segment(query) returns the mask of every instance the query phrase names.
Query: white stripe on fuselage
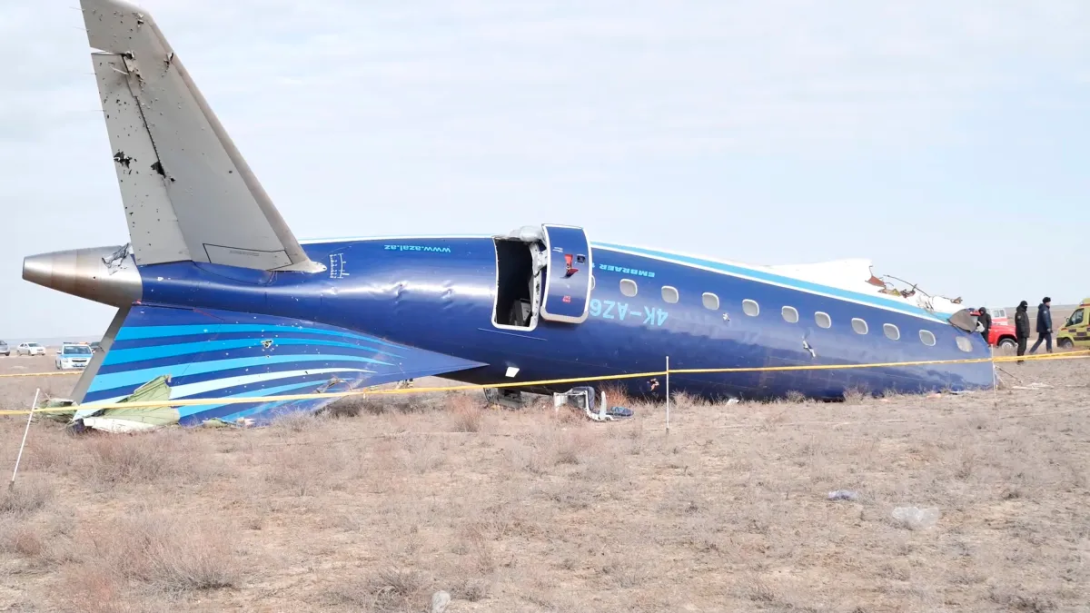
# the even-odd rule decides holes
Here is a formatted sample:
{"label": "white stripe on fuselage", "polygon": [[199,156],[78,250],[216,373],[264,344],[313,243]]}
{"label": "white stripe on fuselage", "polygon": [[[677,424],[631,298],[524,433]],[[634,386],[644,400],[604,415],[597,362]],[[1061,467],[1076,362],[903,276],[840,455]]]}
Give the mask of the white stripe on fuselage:
{"label": "white stripe on fuselage", "polygon": [[[360,369],[342,368],[325,368],[304,370],[282,371],[240,376],[223,379],[213,379],[201,382],[172,387],[170,399],[175,400],[196,394],[225,389],[238,386],[290,378],[298,376],[343,372],[369,372]],[[126,396],[93,401],[79,406],[90,408],[98,404],[109,404],[117,402]],[[315,381],[316,385],[321,381]]]}

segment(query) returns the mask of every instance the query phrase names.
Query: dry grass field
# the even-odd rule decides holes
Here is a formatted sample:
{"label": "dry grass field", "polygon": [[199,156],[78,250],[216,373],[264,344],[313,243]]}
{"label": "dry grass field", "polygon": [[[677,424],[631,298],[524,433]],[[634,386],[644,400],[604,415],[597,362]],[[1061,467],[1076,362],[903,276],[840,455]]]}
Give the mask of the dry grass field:
{"label": "dry grass field", "polygon": [[[1002,366],[1028,389],[935,397],[854,398],[840,405],[797,402],[703,406],[681,397],[666,435],[662,406],[631,405],[637,416],[622,423],[596,424],[544,405],[515,411],[482,409],[479,394],[343,401],[337,418],[294,417],[265,430],[183,429],[133,436],[71,436],[44,419],[33,426],[19,479],[12,491],[0,484],[0,611],[142,612],[159,611],[429,611],[432,593],[445,589],[453,598],[448,611],[838,611],[1090,611],[1090,359]],[[36,385],[63,396],[76,380],[72,378],[0,380],[0,404],[9,409],[28,405]],[[0,467],[8,480],[25,423],[25,417],[0,418]],[[898,506],[934,507],[941,515],[930,527],[901,523],[891,513]],[[0,360],[0,369],[48,369],[47,360]],[[830,490],[857,490],[858,501],[828,501]]]}

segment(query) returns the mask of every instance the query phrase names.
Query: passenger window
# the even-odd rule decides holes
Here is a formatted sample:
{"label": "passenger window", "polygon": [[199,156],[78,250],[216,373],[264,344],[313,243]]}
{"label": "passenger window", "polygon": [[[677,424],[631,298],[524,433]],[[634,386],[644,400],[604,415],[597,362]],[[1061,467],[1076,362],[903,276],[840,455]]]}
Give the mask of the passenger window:
{"label": "passenger window", "polygon": [[670,286],[664,286],[661,291],[662,297],[665,302],[673,304],[679,302],[679,294],[677,289]]}
{"label": "passenger window", "polygon": [[959,349],[967,353],[972,351],[972,343],[967,337],[961,336],[956,337],[956,343]]}
{"label": "passenger window", "polygon": [[742,304],[744,313],[749,316],[757,316],[760,312],[758,303],[755,301],[749,299],[745,299]]}
{"label": "passenger window", "polygon": [[862,319],[857,318],[853,318],[851,321],[852,328],[857,334],[864,335],[868,333],[869,329],[867,323]]}
{"label": "passenger window", "polygon": [[920,330],[919,335],[921,342],[927,346],[935,346],[937,341],[935,335],[931,332],[927,330]]}
{"label": "passenger window", "polygon": [[784,306],[781,310],[782,315],[785,321],[789,323],[797,323],[799,319],[798,311],[794,308],[789,306]]}
{"label": "passenger window", "polygon": [[629,279],[622,279],[620,283],[620,288],[623,295],[630,298],[636,296],[638,289],[636,282]]}
{"label": "passenger window", "polygon": [[718,310],[720,305],[719,297],[713,293],[707,292],[702,295],[702,300],[704,307],[710,310]]}
{"label": "passenger window", "polygon": [[883,330],[886,337],[894,341],[899,340],[900,336],[899,328],[895,325],[886,323],[887,324],[883,324]]}
{"label": "passenger window", "polygon": [[823,312],[815,312],[815,321],[818,326],[826,329],[831,327],[831,319],[829,315]]}
{"label": "passenger window", "polygon": [[594,275],[590,275],[590,288],[591,290],[595,289],[596,283],[596,281]]}

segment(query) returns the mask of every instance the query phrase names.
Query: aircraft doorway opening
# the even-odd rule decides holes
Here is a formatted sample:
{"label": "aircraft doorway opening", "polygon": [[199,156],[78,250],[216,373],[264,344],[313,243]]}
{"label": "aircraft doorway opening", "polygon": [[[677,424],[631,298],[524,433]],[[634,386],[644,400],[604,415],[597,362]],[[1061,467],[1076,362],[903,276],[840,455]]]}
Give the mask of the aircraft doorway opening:
{"label": "aircraft doorway opening", "polygon": [[540,284],[540,276],[535,266],[534,250],[537,245],[519,240],[498,239],[494,239],[497,258],[497,291],[493,315],[493,324],[500,327],[510,327],[528,329],[536,327],[538,311],[538,296]]}

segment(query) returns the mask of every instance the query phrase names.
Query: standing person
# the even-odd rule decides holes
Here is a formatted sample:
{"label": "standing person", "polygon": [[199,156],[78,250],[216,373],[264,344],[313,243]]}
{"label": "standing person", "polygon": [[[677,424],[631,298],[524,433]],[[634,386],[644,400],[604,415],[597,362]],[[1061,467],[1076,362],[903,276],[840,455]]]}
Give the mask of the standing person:
{"label": "standing person", "polygon": [[979,311],[978,320],[982,327],[981,333],[985,341],[986,345],[990,345],[989,334],[992,323],[992,319],[986,308],[987,307],[980,307]]}
{"label": "standing person", "polygon": [[1043,341],[1046,343],[1046,348],[1048,353],[1052,353],[1052,322],[1050,310],[1050,298],[1046,296],[1042,301],[1038,308],[1037,317],[1037,332],[1040,336],[1030,350],[1030,354],[1034,354]]}
{"label": "standing person", "polygon": [[[1028,316],[1028,303],[1024,300],[1019,303],[1016,311],[1015,322],[1017,345],[1017,355],[1022,356],[1025,354],[1029,336],[1031,332],[1030,323]],[[1017,362],[1022,365],[1022,359]]]}

